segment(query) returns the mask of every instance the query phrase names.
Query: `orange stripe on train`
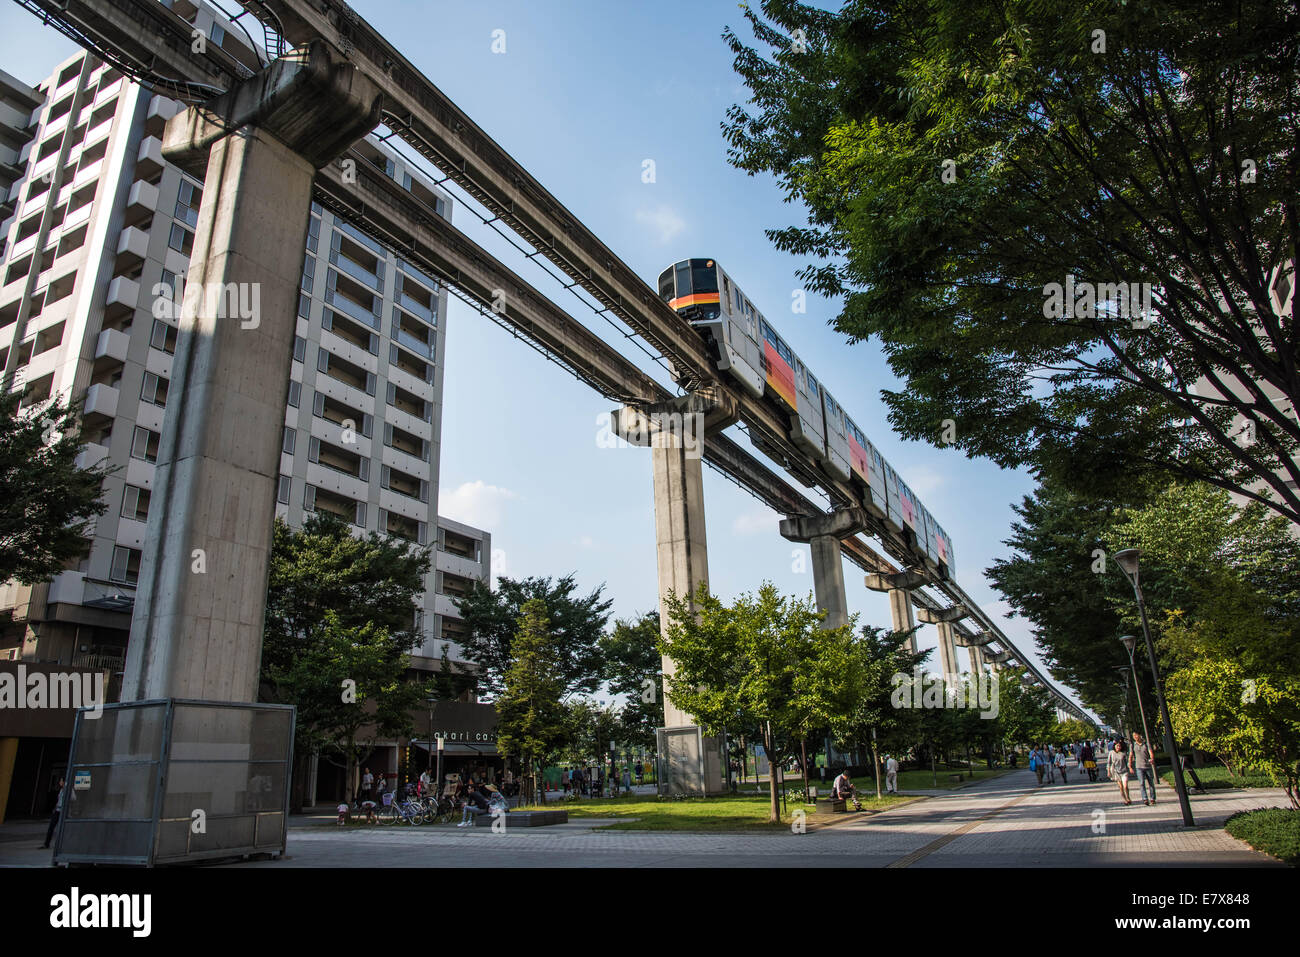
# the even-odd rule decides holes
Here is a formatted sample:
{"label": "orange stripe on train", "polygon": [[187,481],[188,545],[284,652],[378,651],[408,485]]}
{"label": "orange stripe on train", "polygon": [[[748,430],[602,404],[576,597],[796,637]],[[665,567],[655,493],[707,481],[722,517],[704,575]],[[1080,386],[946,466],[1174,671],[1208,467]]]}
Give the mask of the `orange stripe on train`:
{"label": "orange stripe on train", "polygon": [[702,304],[716,304],[720,303],[720,298],[718,293],[701,293],[679,297],[669,301],[670,308],[676,309]]}

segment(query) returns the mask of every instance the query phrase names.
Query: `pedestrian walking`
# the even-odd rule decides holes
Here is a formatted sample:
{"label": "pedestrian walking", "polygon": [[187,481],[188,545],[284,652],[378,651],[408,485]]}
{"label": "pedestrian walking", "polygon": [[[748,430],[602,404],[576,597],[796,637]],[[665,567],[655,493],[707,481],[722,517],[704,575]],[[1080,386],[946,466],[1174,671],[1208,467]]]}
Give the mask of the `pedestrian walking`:
{"label": "pedestrian walking", "polygon": [[1062,783],[1068,783],[1066,773],[1066,763],[1065,750],[1057,751],[1055,758],[1055,766],[1060,774]]}
{"label": "pedestrian walking", "polygon": [[[1154,755],[1149,746],[1144,741],[1141,734],[1134,732],[1132,736],[1133,740],[1133,746],[1130,752],[1129,765],[1130,770],[1136,774],[1140,783],[1144,805],[1154,805],[1156,801],[1156,782],[1154,774]],[[1148,784],[1150,789],[1150,797],[1148,800]]]}
{"label": "pedestrian walking", "polygon": [[1107,765],[1108,778],[1117,783],[1123,802],[1126,806],[1131,804],[1128,787],[1129,771],[1128,757],[1125,752],[1123,742],[1115,741],[1113,747],[1108,756]]}
{"label": "pedestrian walking", "polygon": [[65,777],[60,776],[58,783],[58,790],[54,808],[52,812],[42,848],[46,849],[50,848],[51,841],[62,814],[65,798],[67,791]]}
{"label": "pedestrian walking", "polygon": [[886,775],[886,789],[887,793],[898,793],[897,782],[897,777],[899,768],[898,761],[891,755],[886,755],[885,765]]}
{"label": "pedestrian walking", "polygon": [[622,774],[622,784],[624,791],[630,791],[632,786],[631,781],[631,775],[630,770],[624,766]]}
{"label": "pedestrian walking", "polygon": [[373,776],[368,767],[364,767],[361,782],[361,800],[371,800],[373,797],[372,790],[374,781]]}
{"label": "pedestrian walking", "polygon": [[1080,765],[1086,773],[1090,782],[1096,782],[1097,776],[1095,754],[1091,742],[1085,742],[1080,753]]}
{"label": "pedestrian walking", "polygon": [[1036,774],[1037,784],[1040,787],[1044,782],[1045,769],[1042,762],[1037,745],[1031,749],[1029,756],[1029,769]]}

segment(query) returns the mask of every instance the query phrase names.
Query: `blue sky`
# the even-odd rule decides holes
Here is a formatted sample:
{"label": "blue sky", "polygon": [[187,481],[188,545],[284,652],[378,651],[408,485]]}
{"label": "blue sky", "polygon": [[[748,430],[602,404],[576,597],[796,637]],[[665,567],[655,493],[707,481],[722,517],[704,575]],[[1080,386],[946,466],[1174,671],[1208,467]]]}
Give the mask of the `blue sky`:
{"label": "blue sky", "polygon": [[[790,311],[801,260],[775,250],[763,229],[803,223],[802,209],[784,203],[773,179],[750,177],[728,165],[720,125],[728,106],[746,98],[720,33],[728,25],[749,39],[746,22],[735,2],[454,2],[353,1],[353,6],[649,283],[670,262],[699,255],[717,259],[851,414],[953,537],[960,584],[992,615],[1006,611],[982,573],[994,558],[1005,556],[1013,504],[1033,488],[1028,475],[894,436],[879,391],[899,387],[874,340],[851,346],[828,326],[839,304],[809,295],[805,315]],[[620,618],[654,608],[657,594],[650,463],[647,450],[602,448],[596,419],[610,403],[453,297],[447,323],[440,513],[491,530],[498,571],[513,576],[575,573],[588,590],[603,582]],[[710,578],[713,590],[728,598],[770,579],[787,593],[811,593],[811,573],[777,532],[778,517],[716,472],[705,469]],[[73,46],[15,4],[0,5],[0,67],[29,83],[44,77]],[[455,223],[594,329],[610,329],[528,262],[499,243],[464,208],[456,208]],[[845,564],[849,604],[865,623],[889,625],[887,600],[865,588],[856,567]],[[1026,653],[1036,650],[1024,621],[1006,619],[1002,628]],[[655,183],[642,182],[643,162],[655,161]],[[496,30],[504,31],[505,53],[492,52]],[[922,647],[935,646],[934,628],[920,631]]]}

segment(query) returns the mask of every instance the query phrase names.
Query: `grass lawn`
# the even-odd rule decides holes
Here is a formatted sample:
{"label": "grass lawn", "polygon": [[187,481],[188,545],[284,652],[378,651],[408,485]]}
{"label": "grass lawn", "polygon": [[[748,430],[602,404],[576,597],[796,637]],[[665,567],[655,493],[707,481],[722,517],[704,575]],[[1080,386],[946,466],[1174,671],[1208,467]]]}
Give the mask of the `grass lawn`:
{"label": "grass lawn", "polygon": [[[1222,764],[1193,769],[1206,789],[1239,789],[1261,787],[1274,787],[1278,786],[1265,772],[1249,771],[1232,776]],[[1173,775],[1171,770],[1163,773],[1160,778],[1165,782],[1173,786]],[[1195,787],[1189,775],[1185,775],[1185,779],[1189,788]]]}
{"label": "grass lawn", "polygon": [[[669,801],[660,801],[655,796],[637,795],[609,799],[549,802],[546,809],[565,809],[572,818],[636,818],[636,820],[609,824],[608,828],[621,830],[770,831],[789,829],[793,811],[801,807],[808,813],[807,822],[811,825],[845,819],[843,815],[829,813],[823,801],[816,812],[811,807],[788,802],[779,825],[768,823],[769,799],[765,791],[761,796],[755,794]],[[862,803],[865,810],[883,810],[915,799],[888,795],[877,802],[873,795],[868,799],[864,793]]]}
{"label": "grass lawn", "polygon": [[1258,850],[1272,855],[1291,865],[1300,864],[1300,811],[1277,808],[1267,808],[1238,814],[1229,819],[1224,826],[1227,832]]}
{"label": "grass lawn", "polygon": [[[973,772],[964,766],[937,769],[937,786],[935,782],[935,777],[929,769],[899,771],[898,786],[901,790],[946,790],[964,786],[975,781],[984,781],[1007,773],[1014,769],[1006,768],[992,769],[978,768]],[[875,779],[872,775],[853,777],[853,783],[861,796],[871,795],[874,801]],[[818,788],[821,795],[830,794],[832,778],[823,785],[815,778],[810,778],[810,785]],[[802,777],[788,775],[785,780],[786,789],[802,788]],[[752,793],[755,787],[752,781],[740,786],[742,791],[747,790]],[[951,774],[962,774],[963,781],[958,782],[950,779]],[[883,796],[885,783],[882,772],[881,787]],[[760,786],[765,795],[767,786],[764,782]]]}

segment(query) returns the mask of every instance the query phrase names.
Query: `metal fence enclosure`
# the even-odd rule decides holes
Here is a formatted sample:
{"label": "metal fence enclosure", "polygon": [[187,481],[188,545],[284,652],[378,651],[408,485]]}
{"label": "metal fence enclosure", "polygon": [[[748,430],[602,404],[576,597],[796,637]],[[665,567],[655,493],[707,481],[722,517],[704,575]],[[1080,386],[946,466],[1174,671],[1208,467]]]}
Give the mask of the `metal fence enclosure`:
{"label": "metal fence enclosure", "polygon": [[658,793],[664,796],[704,796],[724,793],[725,789],[720,736],[706,736],[698,725],[656,729],[658,753]]}
{"label": "metal fence enclosure", "polygon": [[284,854],[296,709],[291,706],[173,699],[107,704],[97,719],[83,708],[77,715],[68,767],[64,806],[54,850],[55,864],[96,863],[158,865],[261,853]]}

